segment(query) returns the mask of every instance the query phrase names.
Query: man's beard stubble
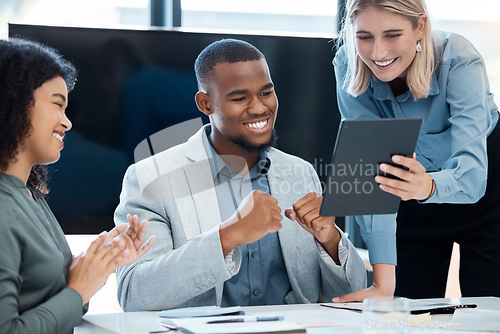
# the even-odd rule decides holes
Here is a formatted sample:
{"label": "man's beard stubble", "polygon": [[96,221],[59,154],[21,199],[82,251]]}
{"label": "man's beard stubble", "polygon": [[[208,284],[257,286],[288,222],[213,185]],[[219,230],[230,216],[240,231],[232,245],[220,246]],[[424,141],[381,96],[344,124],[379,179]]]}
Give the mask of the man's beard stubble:
{"label": "man's beard stubble", "polygon": [[269,141],[260,145],[255,145],[242,136],[233,138],[229,138],[233,143],[237,144],[239,148],[243,151],[247,153],[260,155],[266,152],[271,148],[276,147],[277,139],[278,137],[275,129],[273,128]]}

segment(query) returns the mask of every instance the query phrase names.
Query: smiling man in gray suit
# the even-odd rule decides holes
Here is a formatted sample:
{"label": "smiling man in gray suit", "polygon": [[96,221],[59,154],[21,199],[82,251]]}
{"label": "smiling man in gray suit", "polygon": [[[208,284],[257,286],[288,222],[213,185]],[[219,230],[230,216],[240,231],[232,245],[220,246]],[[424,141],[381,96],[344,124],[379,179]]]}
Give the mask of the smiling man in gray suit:
{"label": "smiling man in gray suit", "polygon": [[199,110],[209,116],[210,124],[203,127],[186,142],[132,165],[125,176],[119,205],[115,213],[115,224],[127,223],[126,214],[132,212],[149,221],[147,233],[158,237],[149,252],[135,263],[117,271],[119,301],[125,311],[156,310],[193,306],[216,305],[222,306],[309,303],[325,300],[366,287],[366,272],[360,258],[352,244],[336,226],[334,217],[319,217],[319,210],[322,201],[320,181],[312,165],[301,159],[284,153],[272,147],[275,140],[274,125],[277,116],[278,102],[265,57],[251,44],[239,40],[225,39],[211,44],[200,53],[195,64],[199,90],[195,98]]}

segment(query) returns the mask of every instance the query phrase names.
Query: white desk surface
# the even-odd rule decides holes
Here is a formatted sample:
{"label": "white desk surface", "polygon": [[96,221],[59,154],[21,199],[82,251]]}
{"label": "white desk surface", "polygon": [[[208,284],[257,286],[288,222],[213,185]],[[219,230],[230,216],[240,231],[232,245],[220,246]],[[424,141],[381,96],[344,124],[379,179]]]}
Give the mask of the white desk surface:
{"label": "white desk surface", "polygon": [[[298,305],[263,306],[251,307],[242,307],[247,315],[268,314],[283,315],[287,321],[303,324],[307,328],[313,323],[318,326],[332,328],[331,333],[354,333],[358,334],[363,332],[363,319],[361,314],[356,312],[325,307],[315,304],[302,304]],[[108,334],[112,333],[131,334],[147,334],[151,331],[160,331],[166,329],[160,325],[161,318],[157,317],[155,312],[126,312],[124,313],[102,314],[85,315],[81,323],[75,329],[74,334]],[[472,303],[477,304],[479,309],[500,311],[500,298],[492,297],[471,297],[467,298],[437,299],[441,301],[459,303]],[[439,329],[426,329],[425,333],[440,333],[447,334],[458,333],[462,334],[475,332],[458,331]],[[452,315],[434,315],[431,322],[447,322]],[[419,329],[418,331],[411,331],[411,333],[423,331]]]}

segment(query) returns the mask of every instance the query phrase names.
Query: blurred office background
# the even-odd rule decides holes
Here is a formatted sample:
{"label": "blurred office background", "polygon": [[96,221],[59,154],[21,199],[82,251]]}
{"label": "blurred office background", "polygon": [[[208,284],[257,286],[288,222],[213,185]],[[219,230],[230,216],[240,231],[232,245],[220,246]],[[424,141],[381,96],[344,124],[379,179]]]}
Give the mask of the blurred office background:
{"label": "blurred office background", "polygon": [[[199,31],[208,30],[239,31],[263,33],[301,35],[310,34],[328,36],[335,36],[337,32],[337,9],[345,0],[310,0],[304,1],[268,0],[241,1],[237,0],[108,0],[0,0],[0,37],[7,37],[7,22],[85,27],[103,27],[146,28],[155,25],[175,26]],[[468,37],[481,53],[486,61],[493,92],[500,92],[500,45],[497,33],[500,29],[500,3],[495,0],[428,0],[427,4],[436,28],[456,32]],[[151,15],[152,7],[157,8],[157,13]],[[164,20],[158,19],[164,15]]]}
{"label": "blurred office background", "polygon": [[[80,70],[79,84],[70,99],[69,116],[77,120],[74,129],[68,135],[68,144],[64,151],[60,162],[52,165],[53,191],[49,197],[49,203],[63,226],[75,253],[86,248],[95,233],[112,226],[112,212],[117,203],[123,174],[131,160],[130,151],[143,138],[133,138],[124,151],[117,127],[104,131],[96,122],[118,126],[112,113],[101,113],[98,119],[81,116],[88,109],[102,108],[104,94],[123,89],[114,85],[125,79],[144,58],[155,58],[150,54],[135,54],[122,43],[101,43],[100,36],[108,30],[112,34],[130,31],[140,37],[146,31],[164,31],[211,34],[215,36],[243,36],[262,44],[256,44],[267,56],[280,101],[280,117],[277,123],[280,137],[278,144],[284,150],[302,157],[317,167],[319,161],[328,162],[338,124],[333,73],[331,63],[333,43],[327,43],[336,37],[343,0],[313,0],[301,1],[267,0],[241,1],[235,0],[0,0],[0,39],[9,36],[8,23],[15,24],[16,31],[28,33],[42,41],[53,40],[64,56],[73,61],[90,54],[91,49],[98,46],[103,55],[100,62],[92,65],[101,72],[99,95],[90,96],[82,94],[83,87],[98,83],[87,75],[92,71],[89,64],[75,64]],[[500,45],[497,33],[500,29],[500,19],[497,14],[500,4],[497,0],[426,0],[436,29],[458,32],[470,39],[485,59],[492,89],[498,105],[500,90]],[[283,76],[287,70],[278,68],[281,59],[286,60],[287,54],[273,55],[267,53],[278,48],[267,43],[280,43],[280,49],[296,43],[286,38],[296,38],[313,43],[314,47],[298,56],[305,62],[321,61],[321,75],[315,75],[318,83],[304,82],[301,100],[322,100],[317,104],[306,102],[313,110],[303,108],[303,114],[287,115],[295,106],[286,103],[293,98],[285,95],[291,80]],[[93,199],[86,198],[83,192],[62,188],[61,184],[68,184],[78,178],[78,170],[64,168],[64,163],[81,156],[90,151],[94,161],[112,161],[106,166],[100,164],[81,172],[98,180],[100,187],[94,191]],[[59,33],[42,26],[89,28],[73,32],[79,38],[88,31],[87,37],[81,40],[81,50],[64,50],[64,44],[57,45]],[[113,301],[115,310],[119,310],[114,293],[114,278],[107,282],[113,287],[96,296],[91,306],[91,312],[110,312],[109,299]],[[188,98],[193,104],[190,114],[183,115],[188,119],[199,115],[191,98],[191,91],[196,89],[192,79],[185,79],[177,73],[171,74],[178,82],[184,80]],[[460,295],[457,280],[457,252],[451,266],[449,296]],[[345,227],[356,246],[363,247],[355,225],[348,219]],[[117,101],[106,100],[108,110],[113,110]],[[87,215],[93,210],[107,212],[104,216]],[[175,45],[173,51],[181,53],[187,46]],[[112,58],[117,54],[128,55],[124,66],[124,59]],[[64,30],[61,36],[71,34],[71,30]],[[41,26],[35,32],[30,25]],[[311,53],[322,53],[316,59]],[[119,65],[119,73],[111,73]],[[75,222],[72,214],[82,220]],[[328,139],[318,138],[318,132]],[[192,60],[188,58],[190,72]],[[149,134],[159,130],[151,128]],[[297,138],[293,132],[301,131]],[[81,186],[91,186],[80,181]],[[305,121],[304,115],[312,120]]]}

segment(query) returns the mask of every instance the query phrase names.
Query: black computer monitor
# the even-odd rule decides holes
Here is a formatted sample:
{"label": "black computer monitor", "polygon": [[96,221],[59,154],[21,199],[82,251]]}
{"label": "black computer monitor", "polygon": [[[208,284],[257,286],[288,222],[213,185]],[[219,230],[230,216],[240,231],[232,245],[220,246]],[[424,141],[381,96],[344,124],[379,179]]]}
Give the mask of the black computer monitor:
{"label": "black computer monitor", "polygon": [[237,38],[251,43],[261,50],[267,59],[280,105],[276,125],[279,149],[306,159],[315,165],[329,162],[340,118],[337,107],[331,50],[334,42],[331,38],[196,32],[162,29],[138,30],[62,27],[16,24],[9,24],[9,35],[33,39],[55,48],[67,59],[73,62],[79,71],[77,86],[69,97],[68,115],[73,123],[73,129],[67,133],[66,146],[59,161],[51,166],[52,170],[48,202],[66,233],[97,233],[113,227],[113,213],[119,200],[123,175],[128,165],[133,162],[134,146],[150,135],[169,126],[203,115],[197,109],[193,98],[197,90],[193,66],[198,53],[211,42],[224,38]]}

